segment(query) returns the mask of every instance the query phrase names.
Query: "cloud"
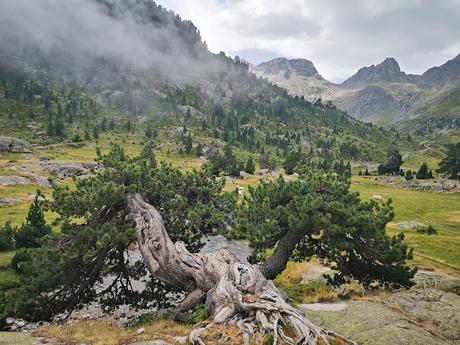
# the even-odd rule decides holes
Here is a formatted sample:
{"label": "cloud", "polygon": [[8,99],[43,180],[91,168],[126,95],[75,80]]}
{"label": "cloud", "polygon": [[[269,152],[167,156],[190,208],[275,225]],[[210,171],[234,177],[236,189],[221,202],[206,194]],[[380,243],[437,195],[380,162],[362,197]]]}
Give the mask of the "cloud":
{"label": "cloud", "polygon": [[[105,0],[112,4],[113,15],[108,15],[108,6],[101,6],[96,0],[0,0],[0,53],[5,55],[8,51],[16,53],[23,49],[38,50],[46,56],[49,62],[60,65],[75,72],[88,72],[88,66],[97,59],[106,59],[128,68],[139,69],[155,68],[164,72],[170,77],[177,76],[183,78],[191,77],[201,68],[206,68],[196,63],[185,40],[178,34],[177,28],[173,23],[174,15],[162,20],[166,21],[159,27],[150,22],[141,20],[135,10],[127,11],[125,7],[133,7],[136,1],[130,0],[121,2],[117,0]],[[29,56],[36,56],[33,52]]]}
{"label": "cloud", "polygon": [[275,55],[289,57],[303,57],[313,61],[322,75],[334,81],[342,80],[355,72],[362,66],[378,63],[388,56],[395,57],[400,64],[402,69],[409,73],[420,73],[435,65],[439,65],[460,53],[460,0],[385,0],[331,0],[327,1],[313,0],[157,0],[160,4],[175,11],[185,18],[193,21],[198,27],[211,50],[217,52],[221,50],[250,59],[251,55],[245,55],[246,52],[267,52],[267,59]]}

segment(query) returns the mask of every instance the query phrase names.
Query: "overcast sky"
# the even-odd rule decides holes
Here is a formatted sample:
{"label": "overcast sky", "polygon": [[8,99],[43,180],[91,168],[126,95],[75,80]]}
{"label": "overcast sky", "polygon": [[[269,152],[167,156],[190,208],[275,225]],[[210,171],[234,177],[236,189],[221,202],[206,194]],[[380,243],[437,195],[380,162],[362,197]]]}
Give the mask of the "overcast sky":
{"label": "overcast sky", "polygon": [[460,53],[460,0],[156,0],[159,4],[180,14],[182,18],[192,20],[199,29],[210,50],[214,52],[224,51],[232,56],[238,55],[253,63],[258,63],[280,56],[292,58],[302,57],[313,61],[320,73],[326,78],[335,82],[341,81],[355,72],[360,67],[378,63],[386,57],[393,57],[397,59],[403,71],[410,73],[422,73],[430,67],[440,65]]}

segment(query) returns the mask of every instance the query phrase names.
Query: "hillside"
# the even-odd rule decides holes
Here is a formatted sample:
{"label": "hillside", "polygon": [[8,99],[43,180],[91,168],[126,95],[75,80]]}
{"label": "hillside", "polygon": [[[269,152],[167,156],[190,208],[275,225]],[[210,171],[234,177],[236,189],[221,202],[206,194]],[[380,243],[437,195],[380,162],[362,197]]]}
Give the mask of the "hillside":
{"label": "hillside", "polygon": [[[290,93],[304,96],[308,98],[321,98],[327,101],[331,101],[341,109],[358,119],[389,127],[409,129],[413,134],[430,139],[442,140],[442,134],[448,133],[454,136],[458,135],[458,122],[459,114],[455,106],[458,96],[457,88],[460,83],[460,55],[438,67],[431,68],[421,75],[413,75],[402,72],[395,58],[387,58],[379,64],[361,68],[352,76],[339,85],[330,83],[320,76],[320,87],[318,87],[318,81],[311,77],[302,77],[301,73],[296,74],[292,69],[288,69],[290,59],[283,64],[278,64],[279,59],[253,67],[254,72],[276,84],[286,88]],[[419,121],[415,128],[411,125],[415,120]],[[271,69],[266,69],[269,64]],[[277,70],[276,74],[270,73]]]}
{"label": "hillside", "polygon": [[[301,98],[289,96],[285,90],[258,78],[248,71],[248,65],[244,62],[208,52],[195,26],[150,1],[136,1],[136,6],[109,0],[87,1],[88,10],[95,11],[107,28],[116,31],[115,37],[102,33],[92,27],[80,35],[95,34],[96,43],[104,43],[96,52],[85,44],[70,46],[51,34],[51,44],[45,48],[33,40],[35,33],[12,28],[3,35],[0,69],[2,95],[0,99],[3,132],[30,140],[37,144],[88,140],[94,133],[115,130],[144,132],[139,128],[147,126],[162,131],[184,126],[189,129],[194,143],[206,138],[228,143],[254,153],[269,151],[274,157],[282,157],[286,151],[300,148],[322,157],[338,157],[341,152],[350,151],[349,158],[376,161],[383,158],[388,148],[399,145],[398,134],[356,121],[332,105],[314,104]],[[294,76],[304,70],[305,61],[290,64]],[[302,77],[324,81],[314,69]],[[74,41],[85,42],[88,36],[76,36]],[[65,16],[77,20],[63,9],[56,8]],[[134,37],[138,43],[134,48],[128,45]],[[143,59],[145,53],[154,58]],[[118,34],[126,26],[128,31]],[[130,56],[127,49],[135,49]],[[188,136],[186,129],[181,136]]]}

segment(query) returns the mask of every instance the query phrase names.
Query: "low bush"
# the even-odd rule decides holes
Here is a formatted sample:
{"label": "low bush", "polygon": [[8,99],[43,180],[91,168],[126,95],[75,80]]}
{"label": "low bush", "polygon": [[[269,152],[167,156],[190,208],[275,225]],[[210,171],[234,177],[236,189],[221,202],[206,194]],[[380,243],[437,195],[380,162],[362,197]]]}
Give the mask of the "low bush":
{"label": "low bush", "polygon": [[422,234],[433,235],[438,233],[437,229],[435,228],[430,224],[430,225],[423,227],[417,228],[416,231],[417,233]]}

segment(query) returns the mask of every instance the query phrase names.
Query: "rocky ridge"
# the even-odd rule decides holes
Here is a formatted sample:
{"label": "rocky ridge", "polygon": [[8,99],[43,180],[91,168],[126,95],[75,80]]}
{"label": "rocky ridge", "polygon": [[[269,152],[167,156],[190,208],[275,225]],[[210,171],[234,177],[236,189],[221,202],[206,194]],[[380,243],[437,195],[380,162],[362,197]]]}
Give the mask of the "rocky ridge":
{"label": "rocky ridge", "polygon": [[[458,92],[453,92],[460,84],[460,54],[440,66],[431,68],[421,75],[407,74],[401,70],[399,65],[395,58],[389,57],[384,59],[381,63],[360,68],[356,73],[347,79],[341,84],[332,84],[320,75],[311,61],[303,59],[290,60],[283,58],[278,58],[252,67],[251,70],[259,76],[287,89],[290,93],[304,97],[311,101],[316,101],[319,97],[324,101],[331,101],[340,108],[347,111],[351,115],[361,120],[383,125],[399,126],[426,114],[425,108],[433,103],[442,102],[446,97],[454,104],[458,103]],[[452,124],[451,116],[446,118],[443,113],[436,112],[430,116],[436,119],[435,124],[438,131],[445,128],[449,133],[456,130]],[[419,132],[426,134],[425,127],[429,127],[428,132],[433,133],[434,124],[425,122]]]}

